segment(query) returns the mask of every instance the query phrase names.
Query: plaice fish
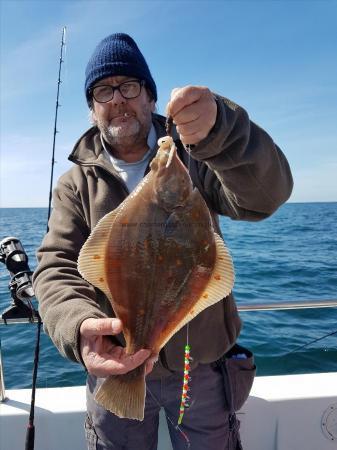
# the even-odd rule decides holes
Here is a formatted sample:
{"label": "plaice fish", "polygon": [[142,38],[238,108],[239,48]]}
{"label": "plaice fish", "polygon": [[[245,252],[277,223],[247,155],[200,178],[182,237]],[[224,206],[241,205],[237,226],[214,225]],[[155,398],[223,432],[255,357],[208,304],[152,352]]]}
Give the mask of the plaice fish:
{"label": "plaice fish", "polygon": [[[110,301],[116,316],[122,320],[127,354],[132,354],[142,348],[151,349],[152,354],[158,354],[160,350],[176,332],[203,310],[219,301],[231,292],[234,281],[234,275],[232,261],[223,241],[214,231],[209,211],[204,200],[198,190],[193,188],[189,173],[179,158],[171,136],[159,139],[159,149],[150,166],[151,170],[132,193],[115,209],[100,220],[81,249],[78,261],[79,273],[89,282],[104,292]],[[107,377],[96,394],[96,401],[106,409],[121,417],[143,420],[146,388],[144,364],[126,374]]]}

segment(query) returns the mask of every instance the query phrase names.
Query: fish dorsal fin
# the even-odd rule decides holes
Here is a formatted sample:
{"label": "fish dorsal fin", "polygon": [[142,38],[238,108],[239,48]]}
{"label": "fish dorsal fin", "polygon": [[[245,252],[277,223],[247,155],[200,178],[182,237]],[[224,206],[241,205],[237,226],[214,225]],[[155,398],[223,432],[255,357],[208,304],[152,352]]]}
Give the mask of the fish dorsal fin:
{"label": "fish dorsal fin", "polygon": [[214,233],[216,248],[216,262],[210,281],[205,289],[199,299],[184,318],[176,327],[165,339],[160,348],[164,346],[174,334],[178,332],[181,328],[205,309],[221,300],[225,297],[229,295],[233,288],[235,276],[234,275],[234,270],[232,260],[228,250],[220,236],[218,234]]}
{"label": "fish dorsal fin", "polygon": [[107,214],[98,222],[80,251],[78,259],[78,270],[82,277],[90,283],[101,290],[111,300],[111,294],[105,279],[104,280],[105,268],[105,261],[106,243],[108,239],[110,230],[117,217],[120,208],[119,207]]}

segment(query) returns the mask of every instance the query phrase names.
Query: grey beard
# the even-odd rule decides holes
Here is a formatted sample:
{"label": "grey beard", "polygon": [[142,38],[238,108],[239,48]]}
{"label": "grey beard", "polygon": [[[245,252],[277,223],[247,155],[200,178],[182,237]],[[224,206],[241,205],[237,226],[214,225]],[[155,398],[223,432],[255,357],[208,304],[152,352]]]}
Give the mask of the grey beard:
{"label": "grey beard", "polygon": [[144,140],[146,141],[149,130],[146,130],[144,126],[142,127],[139,121],[135,120],[131,128],[127,129],[127,134],[123,128],[124,127],[114,126],[107,126],[103,125],[99,126],[100,129],[107,143],[112,147],[117,146],[131,146]]}

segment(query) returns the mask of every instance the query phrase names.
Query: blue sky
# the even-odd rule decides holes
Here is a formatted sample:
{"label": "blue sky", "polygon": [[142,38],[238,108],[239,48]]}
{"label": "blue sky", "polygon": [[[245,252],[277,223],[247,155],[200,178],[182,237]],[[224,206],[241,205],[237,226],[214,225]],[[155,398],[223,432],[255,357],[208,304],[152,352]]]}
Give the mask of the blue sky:
{"label": "blue sky", "polygon": [[110,33],[123,31],[132,35],[146,57],[159,92],[158,111],[162,113],[174,87],[190,84],[204,85],[238,103],[248,111],[251,118],[268,132],[287,155],[295,177],[295,187],[290,202],[337,201],[337,2],[333,0],[301,1],[149,1],[7,1],[1,0],[1,109],[0,113],[1,141],[1,168],[0,203],[2,207],[47,206],[59,56],[62,27],[67,26],[65,62],[63,68],[60,103],[56,151],[55,180],[72,165],[66,159],[78,137],[89,127],[88,112],[83,91],[85,66],[96,44]]}

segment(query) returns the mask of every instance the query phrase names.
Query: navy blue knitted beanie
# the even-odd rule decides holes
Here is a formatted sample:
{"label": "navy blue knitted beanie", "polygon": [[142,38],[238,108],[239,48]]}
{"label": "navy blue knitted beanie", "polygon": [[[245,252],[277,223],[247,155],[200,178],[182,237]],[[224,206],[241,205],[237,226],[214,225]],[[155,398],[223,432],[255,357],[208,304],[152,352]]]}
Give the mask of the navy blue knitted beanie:
{"label": "navy blue knitted beanie", "polygon": [[85,74],[86,78],[85,83],[85,93],[89,107],[91,99],[89,89],[98,81],[106,77],[122,75],[125,76],[133,76],[139,79],[145,80],[147,87],[151,92],[155,101],[157,101],[157,89],[147,64],[135,41],[129,35],[122,33],[115,33],[105,38],[98,44],[87,65]]}

